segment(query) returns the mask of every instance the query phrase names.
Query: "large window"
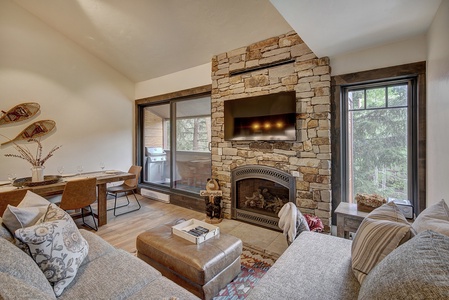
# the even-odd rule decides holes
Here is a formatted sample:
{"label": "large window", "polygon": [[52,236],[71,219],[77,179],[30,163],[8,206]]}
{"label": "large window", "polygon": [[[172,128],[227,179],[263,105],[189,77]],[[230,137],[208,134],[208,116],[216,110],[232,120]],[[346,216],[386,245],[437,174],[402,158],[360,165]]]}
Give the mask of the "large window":
{"label": "large window", "polygon": [[211,153],[209,148],[211,140],[211,101],[210,96],[198,96],[185,99],[166,100],[161,103],[151,103],[142,105],[140,109],[141,120],[141,155],[143,170],[143,182],[164,189],[173,189],[185,192],[198,194],[200,190],[205,189],[206,180],[211,177]]}
{"label": "large window", "polygon": [[409,184],[412,180],[411,176],[412,166],[410,165],[413,145],[413,139],[409,139],[412,135],[412,128],[413,118],[410,113],[412,104],[411,100],[413,93],[413,85],[411,80],[371,85],[350,87],[344,88],[345,113],[344,118],[345,138],[347,146],[346,155],[347,201],[352,202],[357,193],[378,194],[386,198],[405,199],[409,200],[412,195],[409,190]]}
{"label": "large window", "polygon": [[334,211],[340,202],[354,202],[356,193],[374,193],[388,198],[405,199],[410,200],[417,215],[425,208],[426,197],[426,119],[425,62],[410,64],[335,76],[332,77],[332,114],[331,118],[332,162],[332,206]]}

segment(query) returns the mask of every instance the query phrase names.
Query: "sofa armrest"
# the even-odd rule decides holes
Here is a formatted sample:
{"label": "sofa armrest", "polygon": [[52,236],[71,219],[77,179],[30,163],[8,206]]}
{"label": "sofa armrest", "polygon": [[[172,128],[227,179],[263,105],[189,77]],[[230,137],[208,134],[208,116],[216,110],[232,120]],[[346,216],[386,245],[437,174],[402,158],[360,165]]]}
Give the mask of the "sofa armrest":
{"label": "sofa armrest", "polygon": [[357,299],[360,286],[351,269],[351,241],[325,234],[313,232],[303,232],[296,239],[287,249],[276,262],[256,285],[249,295],[248,300],[274,299]]}

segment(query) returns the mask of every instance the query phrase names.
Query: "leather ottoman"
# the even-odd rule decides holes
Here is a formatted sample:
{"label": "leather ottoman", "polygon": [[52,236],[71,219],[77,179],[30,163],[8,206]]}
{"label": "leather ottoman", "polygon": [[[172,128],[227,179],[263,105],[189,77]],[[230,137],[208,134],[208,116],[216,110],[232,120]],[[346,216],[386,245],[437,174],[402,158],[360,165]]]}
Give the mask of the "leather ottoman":
{"label": "leather ottoman", "polygon": [[161,272],[166,277],[203,299],[211,299],[223,288],[239,274],[240,270],[240,256],[242,252],[242,243],[240,239],[222,233],[205,241],[198,245],[172,234],[171,229],[171,225],[166,224],[149,230],[138,235],[136,242],[137,256]]}

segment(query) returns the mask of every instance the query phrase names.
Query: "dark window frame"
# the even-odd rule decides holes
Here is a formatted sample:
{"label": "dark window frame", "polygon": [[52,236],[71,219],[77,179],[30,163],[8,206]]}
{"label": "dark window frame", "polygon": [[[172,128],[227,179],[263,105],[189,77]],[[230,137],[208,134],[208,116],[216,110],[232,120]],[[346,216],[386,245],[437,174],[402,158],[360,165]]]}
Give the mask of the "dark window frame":
{"label": "dark window frame", "polygon": [[[403,65],[390,67],[355,73],[333,76],[331,77],[332,87],[331,133],[332,145],[332,202],[333,212],[344,197],[345,183],[341,181],[345,171],[346,162],[343,155],[346,151],[346,147],[345,140],[342,140],[342,130],[344,130],[342,116],[342,105],[344,89],[349,86],[374,84],[380,82],[384,82],[405,79],[410,79],[415,80],[415,87],[416,105],[412,107],[411,113],[415,116],[416,120],[414,127],[410,129],[412,133],[412,137],[416,142],[416,148],[411,150],[412,161],[413,167],[417,170],[416,179],[409,183],[414,185],[414,192],[415,202],[413,203],[415,214],[419,214],[426,206],[426,62],[419,62]],[[334,216],[332,224],[336,223]]]}
{"label": "dark window frame", "polygon": [[[155,96],[139,99],[135,101],[135,153],[135,157],[136,165],[144,166],[143,139],[144,132],[143,128],[144,124],[143,115],[143,108],[149,105],[170,104],[176,101],[188,100],[199,96],[206,95],[211,96],[212,87],[210,84],[198,87],[179,91]],[[139,188],[146,188],[165,193],[170,194],[170,203],[187,208],[202,212],[204,212],[204,201],[197,201],[204,199],[198,194],[192,193],[176,189],[161,187],[153,184],[142,182],[142,175],[139,184]],[[171,144],[177,138],[173,136],[173,130],[170,138],[172,139]],[[175,111],[171,109],[171,114],[175,114]],[[174,172],[171,168],[170,173]]]}

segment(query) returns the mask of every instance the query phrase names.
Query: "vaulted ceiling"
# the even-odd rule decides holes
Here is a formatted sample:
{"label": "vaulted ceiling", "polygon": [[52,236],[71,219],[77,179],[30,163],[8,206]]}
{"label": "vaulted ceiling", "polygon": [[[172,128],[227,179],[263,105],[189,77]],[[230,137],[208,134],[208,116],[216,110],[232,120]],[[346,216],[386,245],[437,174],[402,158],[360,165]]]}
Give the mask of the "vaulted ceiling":
{"label": "vaulted ceiling", "polygon": [[332,56],[403,39],[426,32],[442,0],[338,0],[136,0],[72,0],[68,1],[52,0],[13,0],[19,5],[53,28],[120,72],[134,82],[144,81],[210,62],[213,55],[236,49],[261,40],[295,30],[318,56]]}

